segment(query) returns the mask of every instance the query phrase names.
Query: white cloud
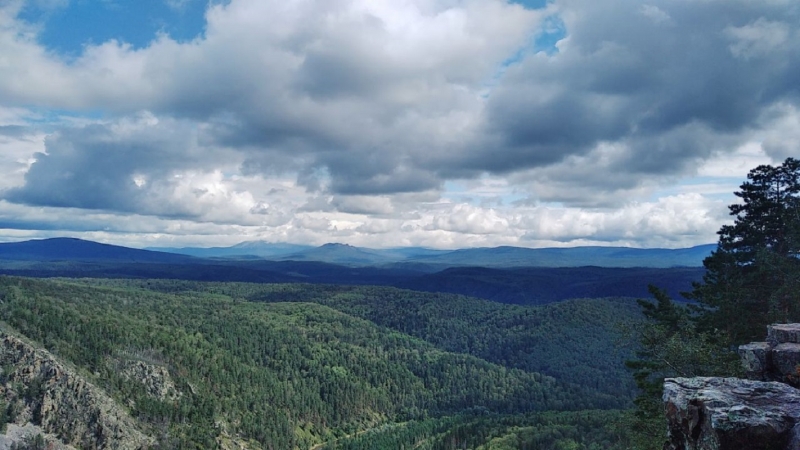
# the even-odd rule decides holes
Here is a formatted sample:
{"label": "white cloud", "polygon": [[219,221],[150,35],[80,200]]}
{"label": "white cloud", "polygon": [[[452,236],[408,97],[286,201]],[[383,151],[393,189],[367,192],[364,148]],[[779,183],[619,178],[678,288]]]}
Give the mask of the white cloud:
{"label": "white cloud", "polygon": [[493,209],[487,209],[465,204],[457,204],[448,210],[446,214],[439,214],[434,216],[428,229],[437,230],[453,231],[466,234],[487,235],[485,234],[502,235],[508,233],[508,221],[504,218],[499,216],[497,212]]}
{"label": "white cloud", "polygon": [[670,15],[654,5],[645,4],[640,7],[640,13],[645,16],[652,20],[654,23],[659,24],[668,23],[671,19]]}
{"label": "white cloud", "polygon": [[762,17],[749,24],[737,27],[733,26],[727,27],[724,31],[734,43],[729,47],[732,54],[737,57],[747,59],[767,55],[778,50],[787,43],[794,32],[788,23],[767,20]]}
{"label": "white cloud", "polygon": [[[724,186],[757,164],[796,155],[800,141],[796,75],[800,69],[799,16],[791,2],[705,1],[646,4],[636,1],[559,0],[536,12],[499,0],[320,1],[234,0],[209,5],[205,35],[183,44],[161,35],[139,50],[119,41],[100,42],[69,58],[45,49],[38,41],[39,29],[17,19],[21,1],[0,5],[0,105],[0,187],[20,218],[15,223],[55,227],[63,215],[69,228],[89,229],[134,218],[144,229],[113,231],[162,239],[232,240],[227,234],[318,243],[341,239],[355,244],[452,246],[521,243],[532,245],[594,242],[670,246],[714,241]],[[534,53],[535,39],[555,18],[563,21],[566,35],[555,54]],[[33,214],[41,207],[53,218]]]}

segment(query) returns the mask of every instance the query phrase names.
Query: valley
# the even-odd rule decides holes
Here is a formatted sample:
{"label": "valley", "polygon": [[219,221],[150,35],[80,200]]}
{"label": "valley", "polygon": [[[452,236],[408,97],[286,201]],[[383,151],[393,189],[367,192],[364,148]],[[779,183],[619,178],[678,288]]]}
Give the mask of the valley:
{"label": "valley", "polygon": [[[4,334],[21,337],[74,371],[72,376],[106,396],[127,419],[126,433],[140,437],[140,448],[419,449],[611,448],[619,438],[616,430],[632,404],[636,385],[623,363],[633,355],[631,336],[642,316],[633,294],[643,291],[632,280],[656,279],[674,290],[683,289],[701,275],[698,268],[538,267],[505,268],[451,267],[435,272],[396,267],[346,266],[317,261],[273,261],[258,259],[212,259],[102,245],[84,241],[54,240],[55,250],[39,243],[0,248],[0,317]],[[54,413],[80,401],[32,362],[13,358],[5,347],[2,403],[10,428],[31,424],[53,442],[74,443],[77,437],[65,438]],[[88,422],[107,420],[104,412]]]}

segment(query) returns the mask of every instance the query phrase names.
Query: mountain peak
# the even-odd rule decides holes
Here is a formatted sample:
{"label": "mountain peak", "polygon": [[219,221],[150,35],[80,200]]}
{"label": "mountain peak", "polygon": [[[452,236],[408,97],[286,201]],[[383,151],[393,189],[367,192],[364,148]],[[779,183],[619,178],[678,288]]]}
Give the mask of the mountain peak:
{"label": "mountain peak", "polygon": [[326,243],[319,247],[322,248],[326,248],[330,249],[337,248],[356,248],[351,245],[343,243]]}

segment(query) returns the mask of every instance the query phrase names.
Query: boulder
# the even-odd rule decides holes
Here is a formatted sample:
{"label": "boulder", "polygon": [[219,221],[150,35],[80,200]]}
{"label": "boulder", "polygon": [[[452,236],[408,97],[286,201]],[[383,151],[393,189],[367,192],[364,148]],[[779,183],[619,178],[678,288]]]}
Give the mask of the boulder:
{"label": "boulder", "polygon": [[668,442],[664,445],[664,450],[800,450],[800,391],[786,384],[733,378],[698,377],[694,378],[671,378],[665,380],[663,397],[668,423]]}

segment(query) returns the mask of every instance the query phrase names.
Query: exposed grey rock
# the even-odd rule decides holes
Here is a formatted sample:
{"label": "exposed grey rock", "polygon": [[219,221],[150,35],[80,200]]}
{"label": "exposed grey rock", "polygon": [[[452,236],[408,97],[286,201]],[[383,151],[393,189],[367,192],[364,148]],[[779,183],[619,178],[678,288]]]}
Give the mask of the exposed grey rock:
{"label": "exposed grey rock", "polygon": [[174,401],[180,398],[182,394],[180,393],[170,375],[169,371],[165,365],[132,358],[126,358],[124,359],[114,359],[109,361],[109,365],[126,379],[130,382],[142,384],[149,396],[162,401]]}
{"label": "exposed grey rock", "polygon": [[775,372],[776,377],[776,381],[781,381],[797,385],[798,371],[798,364],[800,364],[800,344],[794,343],[782,343],[777,345],[772,349],[771,356],[773,372]]}
{"label": "exposed grey rock", "polygon": [[767,342],[756,342],[740,346],[739,353],[747,378],[756,380],[777,381],[788,383],[796,387],[800,387],[800,342],[800,324],[775,324],[768,327]]}
{"label": "exposed grey rock", "polygon": [[101,390],[87,381],[73,370],[56,360],[49,352],[39,349],[17,338],[0,331],[0,363],[7,370],[0,385],[0,396],[11,405],[15,412],[12,422],[18,425],[24,425],[30,422],[37,426],[45,433],[56,436],[65,444],[80,448],[133,450],[148,448],[153,444],[154,440],[139,430],[136,422],[128,413]]}
{"label": "exposed grey rock", "polygon": [[63,444],[59,440],[56,436],[46,433],[39,427],[29,423],[24,426],[20,426],[15,424],[7,424],[6,432],[0,436],[0,450],[10,450],[11,446],[15,444],[20,445],[38,436],[43,437],[47,450],[75,450],[75,447]]}
{"label": "exposed grey rock", "polygon": [[768,330],[767,341],[773,346],[783,343],[791,343],[800,344],[800,323],[793,323],[789,324],[774,324],[768,326]]}
{"label": "exposed grey rock", "polygon": [[758,342],[739,346],[739,353],[747,378],[760,380],[764,380],[766,374],[771,363],[771,345],[766,342]]}
{"label": "exposed grey rock", "polygon": [[786,384],[729,378],[698,377],[694,378],[677,378],[665,380],[663,397],[669,426],[668,440],[664,450],[769,450],[800,449],[800,425],[800,391]]}

